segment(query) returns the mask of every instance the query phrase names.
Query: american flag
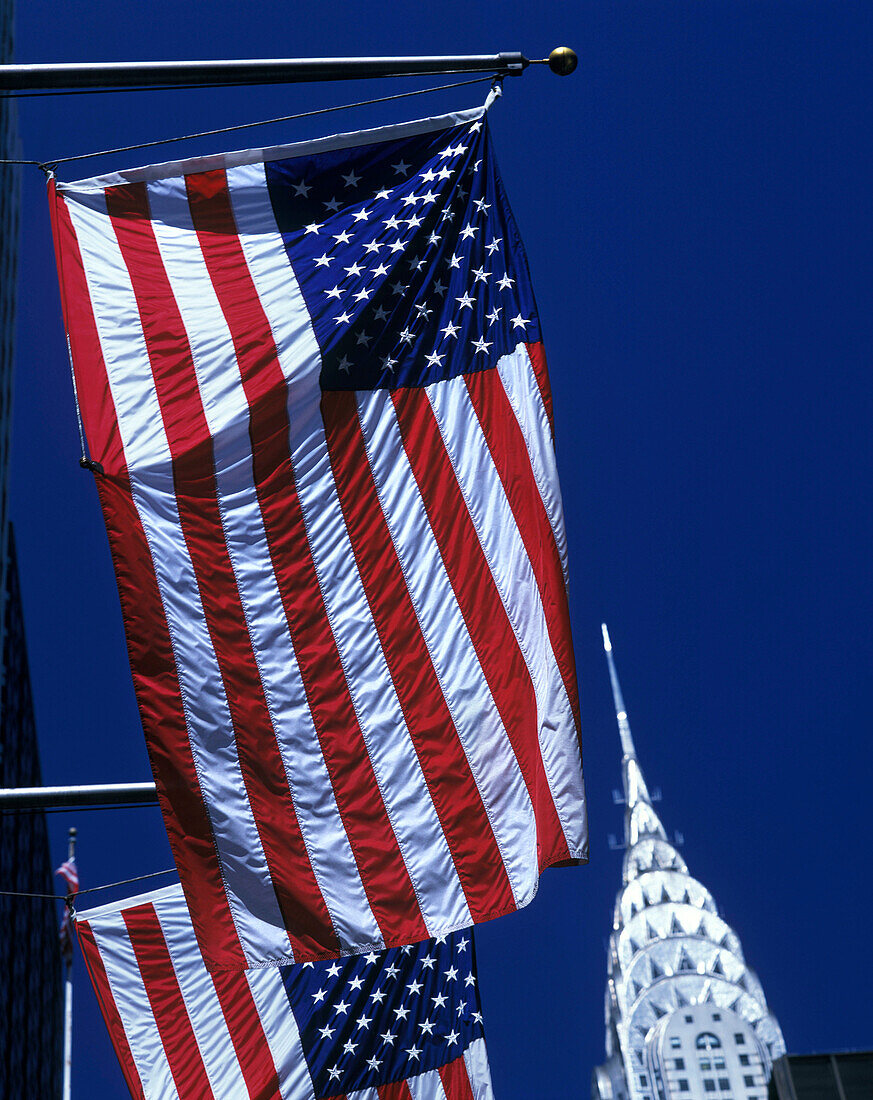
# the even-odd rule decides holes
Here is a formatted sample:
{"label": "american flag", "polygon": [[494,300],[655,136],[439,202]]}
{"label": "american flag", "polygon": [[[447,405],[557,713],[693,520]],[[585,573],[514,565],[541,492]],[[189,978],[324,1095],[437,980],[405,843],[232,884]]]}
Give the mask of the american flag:
{"label": "american flag", "polygon": [[166,825],[197,934],[210,967],[233,968],[337,956],[418,941],[515,910],[533,898],[542,868],[588,858],[577,693],[565,584],[566,546],[552,435],[549,383],[526,259],[495,163],[482,109],[284,148],[223,155],[49,186],[60,281],[78,393],[115,566],[135,686]]}
{"label": "american flag", "polygon": [[[71,929],[69,904],[65,906],[59,931],[59,942],[61,953],[65,963],[69,966],[72,961],[73,949],[73,942]],[[62,877],[67,889],[67,897],[74,896],[78,893],[79,885],[79,879],[77,867],[74,858],[69,858],[56,869],[55,875]]]}
{"label": "american flag", "polygon": [[493,1100],[470,930],[414,945],[342,959],[236,973],[208,973],[199,953],[180,887],[170,887],[152,894],[78,914],[75,922],[82,950],[116,1052],[132,1095],[140,1099],[223,1100],[313,1100],[338,1096],[350,1100]]}

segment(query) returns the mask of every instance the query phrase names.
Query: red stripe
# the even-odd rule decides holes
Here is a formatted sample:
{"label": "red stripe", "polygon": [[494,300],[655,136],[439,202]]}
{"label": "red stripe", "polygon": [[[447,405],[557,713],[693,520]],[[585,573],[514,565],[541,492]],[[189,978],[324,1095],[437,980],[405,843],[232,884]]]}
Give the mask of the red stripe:
{"label": "red stripe", "polygon": [[280,909],[297,959],[337,952],[338,943],[305,850],[251,644],[223,530],[214,475],[213,450],[186,333],[158,249],[150,219],[147,192],[144,183],[106,189],[107,204],[135,294],[173,463],[175,492],[182,529],[197,579],[211,640],[219,664],[235,734],[241,770]]}
{"label": "red stripe", "polygon": [[438,1070],[447,1100],[474,1100],[474,1097],[465,1061],[461,1057],[442,1066]]}
{"label": "red stripe", "polygon": [[538,838],[538,862],[540,869],[570,857],[539,751],[537,707],[532,681],[486,559],[425,391],[412,388],[392,391],[403,442],[442,557],[489,688],[520,767],[535,812]]}
{"label": "red stripe", "polygon": [[425,939],[428,934],[368,756],[325,607],[307,539],[305,521],[296,486],[290,452],[286,386],[271,331],[238,239],[224,172],[218,171],[187,176],[189,203],[207,267],[233,339],[252,416],[251,431],[256,486],[276,576],[316,732],[331,779],[338,806],[373,914],[388,946]]}
{"label": "red stripe", "polygon": [[[166,828],[187,897],[199,903],[193,911],[198,934],[209,933],[210,953],[217,965],[240,969],[245,961],[228,906],[207,811],[202,798],[184,720],[184,712],[168,627],[147,542],[132,495],[122,448],[114,458],[114,442],[118,437],[115,411],[77,240],[65,203],[60,200],[56,208],[55,231],[65,279],[65,295],[72,323],[70,335],[77,372],[77,383],[93,457],[104,465],[105,475],[97,477],[96,483],[107,529],[122,609],[130,665],[151,763]],[[106,419],[111,413],[113,430],[104,432]],[[94,441],[102,439],[110,449],[108,454]],[[89,415],[100,409],[96,422]]]}
{"label": "red stripe", "polygon": [[544,348],[540,341],[526,346],[552,433],[554,436],[554,425],[553,402]]}
{"label": "red stripe", "polygon": [[180,1095],[206,1100],[214,1096],[159,921],[153,905],[148,903],[121,911],[172,1075]]}
{"label": "red stripe", "polygon": [[145,1100],[144,1090],[137,1070],[124,1027],[113,996],[101,955],[88,921],[78,921],[75,926],[88,971],[114,1049],[127,1085],[134,1100]]}
{"label": "red stripe", "polygon": [[571,706],[578,732],[580,728],[579,701],[568,604],[561,561],[553,530],[534,474],[524,436],[497,371],[491,370],[465,375],[467,388],[533,570],[545,615],[550,641]]}
{"label": "red stripe", "polygon": [[282,1095],[277,1072],[259,1014],[245,974],[225,972],[211,976],[246,1085],[250,1100],[281,1100]]}
{"label": "red stripe", "polygon": [[384,516],[367,456],[354,394],[348,391],[323,394],[322,409],[333,471],[348,532],[389,669],[419,761],[446,837],[474,921],[483,921],[498,912],[514,911],[515,903],[505,867],[481,798],[434,669]]}
{"label": "red stripe", "polygon": [[377,1091],[379,1100],[413,1100],[407,1082],[404,1080],[377,1086]]}

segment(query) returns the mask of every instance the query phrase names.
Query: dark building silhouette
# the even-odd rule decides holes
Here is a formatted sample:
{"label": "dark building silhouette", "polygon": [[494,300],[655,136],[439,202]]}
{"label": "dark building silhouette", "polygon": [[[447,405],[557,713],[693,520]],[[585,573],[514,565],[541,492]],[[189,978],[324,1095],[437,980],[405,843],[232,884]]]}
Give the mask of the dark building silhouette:
{"label": "dark building silhouette", "polygon": [[775,1061],[768,1094],[769,1100],[871,1100],[873,1096],[873,1051],[798,1055],[785,1055]]}

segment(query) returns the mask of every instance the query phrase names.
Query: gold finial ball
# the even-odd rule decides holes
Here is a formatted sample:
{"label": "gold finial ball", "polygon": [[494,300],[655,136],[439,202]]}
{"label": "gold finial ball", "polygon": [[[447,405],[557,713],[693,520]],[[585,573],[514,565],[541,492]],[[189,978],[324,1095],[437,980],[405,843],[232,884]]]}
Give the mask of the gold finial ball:
{"label": "gold finial ball", "polygon": [[578,62],[577,54],[573,50],[568,47],[557,47],[549,54],[549,67],[552,72],[558,75],[565,76],[570,74],[576,69]]}

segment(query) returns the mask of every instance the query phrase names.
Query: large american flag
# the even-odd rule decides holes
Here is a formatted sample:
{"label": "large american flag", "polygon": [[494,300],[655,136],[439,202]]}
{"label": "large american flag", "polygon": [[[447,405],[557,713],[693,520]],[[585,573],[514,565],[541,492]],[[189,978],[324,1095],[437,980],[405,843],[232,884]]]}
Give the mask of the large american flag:
{"label": "large american flag", "polygon": [[208,973],[197,946],[180,887],[176,886],[76,915],[76,929],[107,1027],[132,1096],[149,1100],[322,1100],[329,1097],[351,1100],[493,1100],[470,930],[415,945],[336,960],[234,973]]}
{"label": "large american flag", "polygon": [[509,912],[530,902],[544,867],[588,858],[577,693],[565,584],[566,547],[552,435],[549,383],[525,254],[496,169],[482,109],[284,148],[222,155],[49,186],[58,266],[77,389],[114,561],[136,691],[166,826],[199,940],[210,968],[231,968],[330,957],[418,941]]}

